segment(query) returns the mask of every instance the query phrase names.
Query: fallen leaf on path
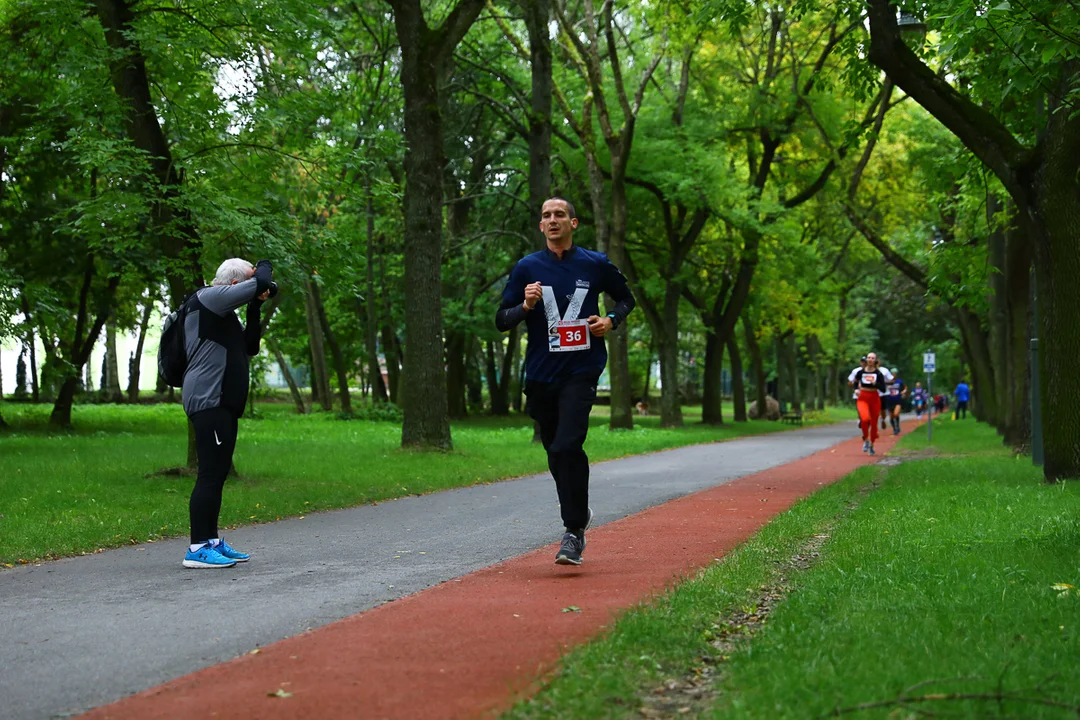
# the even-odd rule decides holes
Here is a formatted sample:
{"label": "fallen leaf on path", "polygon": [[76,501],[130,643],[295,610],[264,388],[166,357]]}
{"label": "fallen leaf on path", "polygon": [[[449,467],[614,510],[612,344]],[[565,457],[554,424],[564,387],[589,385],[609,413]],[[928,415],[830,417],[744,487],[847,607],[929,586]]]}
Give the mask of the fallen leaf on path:
{"label": "fallen leaf on path", "polygon": [[292,693],[287,692],[280,688],[273,692],[269,692],[266,694],[270,697],[288,698],[292,696]]}
{"label": "fallen leaf on path", "polygon": [[562,610],[563,613],[577,612],[581,612],[581,608],[575,605],[571,605],[564,608]]}

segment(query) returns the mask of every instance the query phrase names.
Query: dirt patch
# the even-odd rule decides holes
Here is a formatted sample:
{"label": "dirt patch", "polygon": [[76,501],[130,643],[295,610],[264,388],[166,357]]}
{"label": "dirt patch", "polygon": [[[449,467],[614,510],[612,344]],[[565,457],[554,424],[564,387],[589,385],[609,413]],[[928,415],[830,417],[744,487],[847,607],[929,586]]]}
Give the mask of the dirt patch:
{"label": "dirt patch", "polygon": [[898,457],[904,460],[915,460],[930,459],[944,457],[935,447],[928,447],[917,450],[894,449],[890,451],[890,455]]}
{"label": "dirt patch", "polygon": [[669,678],[641,696],[640,716],[651,720],[698,717],[711,711],[723,693],[719,687],[724,665],[728,658],[747,644],[765,625],[770,615],[786,598],[792,588],[790,581],[792,577],[813,567],[820,560],[821,551],[833,528],[848,513],[855,510],[862,499],[879,486],[884,469],[871,482],[859,488],[857,501],[847,506],[844,512],[814,535],[806,539],[789,558],[778,562],[773,582],[761,585],[758,592],[745,605],[718,618],[708,632],[712,652],[699,657],[697,663],[681,676]]}

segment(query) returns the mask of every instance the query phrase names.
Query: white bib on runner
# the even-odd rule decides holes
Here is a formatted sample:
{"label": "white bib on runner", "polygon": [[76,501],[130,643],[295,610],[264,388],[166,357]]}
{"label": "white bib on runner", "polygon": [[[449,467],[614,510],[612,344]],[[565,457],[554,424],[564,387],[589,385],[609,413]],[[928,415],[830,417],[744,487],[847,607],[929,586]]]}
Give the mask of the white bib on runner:
{"label": "white bib on runner", "polygon": [[587,350],[591,348],[591,336],[587,320],[577,318],[588,293],[588,288],[577,288],[571,297],[569,306],[561,319],[558,314],[558,307],[552,286],[541,286],[548,331],[549,352],[569,352]]}

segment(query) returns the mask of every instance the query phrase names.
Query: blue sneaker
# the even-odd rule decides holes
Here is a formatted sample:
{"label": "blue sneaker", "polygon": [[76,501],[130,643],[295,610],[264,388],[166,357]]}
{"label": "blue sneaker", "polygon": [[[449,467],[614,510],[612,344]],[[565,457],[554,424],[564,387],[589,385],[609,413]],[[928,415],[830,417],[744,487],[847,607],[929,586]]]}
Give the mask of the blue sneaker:
{"label": "blue sneaker", "polygon": [[215,549],[207,545],[205,545],[194,551],[188,550],[182,564],[187,568],[225,568],[235,566],[236,560],[231,559],[224,556]]}
{"label": "blue sneaker", "polygon": [[227,544],[223,537],[216,546],[213,546],[213,549],[226,558],[240,562],[247,562],[250,558],[250,554],[238,551]]}

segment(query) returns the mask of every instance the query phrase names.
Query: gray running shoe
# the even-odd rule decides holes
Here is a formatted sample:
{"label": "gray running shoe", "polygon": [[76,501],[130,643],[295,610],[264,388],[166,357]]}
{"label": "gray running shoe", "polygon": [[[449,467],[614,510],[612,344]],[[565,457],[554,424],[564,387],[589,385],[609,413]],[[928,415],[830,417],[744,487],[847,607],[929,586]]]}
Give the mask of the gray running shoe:
{"label": "gray running shoe", "polygon": [[869,451],[870,449],[870,441],[868,440],[864,440],[862,451],[865,453]]}
{"label": "gray running shoe", "polygon": [[872,445],[869,447],[868,454],[871,456],[875,456],[876,454],[874,449]]}
{"label": "gray running shoe", "polygon": [[555,564],[566,565],[573,565],[577,566],[582,564],[582,554],[585,548],[586,542],[583,532],[580,536],[569,531],[564,534],[561,545],[555,560]]}

